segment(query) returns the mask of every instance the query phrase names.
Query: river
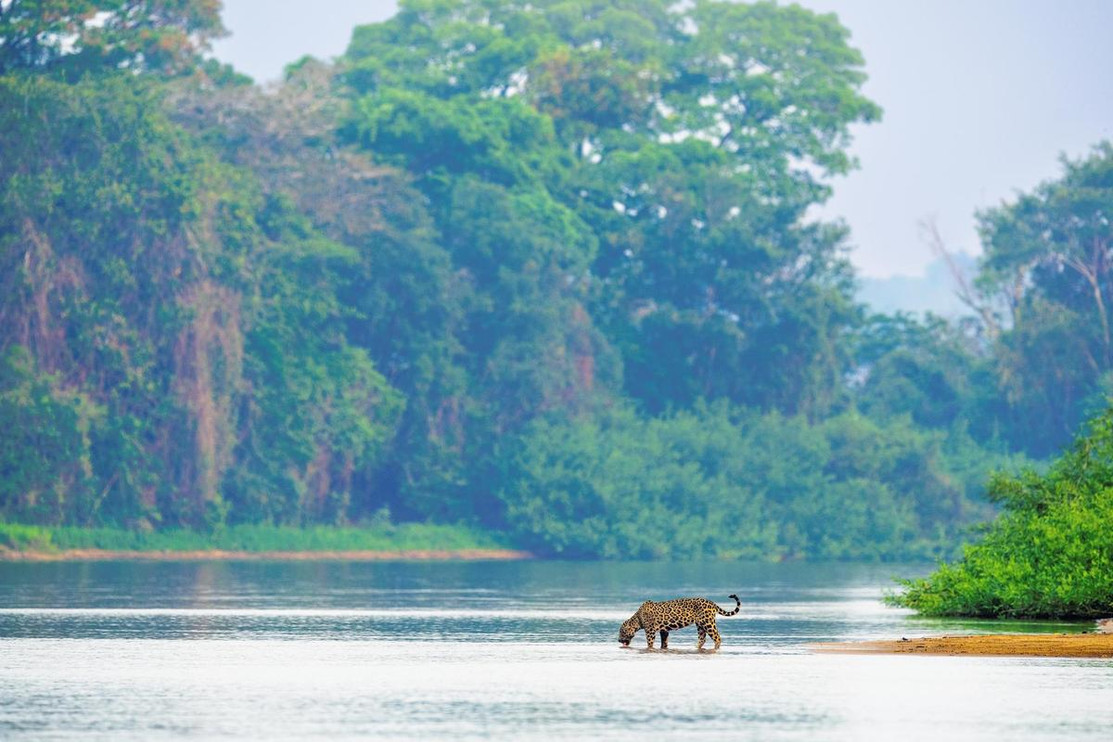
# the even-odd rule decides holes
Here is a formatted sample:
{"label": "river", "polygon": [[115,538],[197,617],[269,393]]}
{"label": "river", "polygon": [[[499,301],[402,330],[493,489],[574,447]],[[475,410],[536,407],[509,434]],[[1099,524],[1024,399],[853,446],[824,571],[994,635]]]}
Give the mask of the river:
{"label": "river", "polygon": [[[1078,631],[1079,625],[977,623],[921,619],[880,603],[894,575],[924,575],[927,566],[705,563],[146,563],[0,564],[0,739],[556,739],[909,740],[1109,740],[1113,723],[1113,660],[834,655],[810,652],[814,642],[989,631]],[[629,650],[616,642],[618,625],[644,600],[699,594],[732,608],[731,592],[743,599],[739,616],[718,619],[724,642],[721,651],[697,653],[693,627],[671,634],[669,651],[646,651],[641,633]]]}

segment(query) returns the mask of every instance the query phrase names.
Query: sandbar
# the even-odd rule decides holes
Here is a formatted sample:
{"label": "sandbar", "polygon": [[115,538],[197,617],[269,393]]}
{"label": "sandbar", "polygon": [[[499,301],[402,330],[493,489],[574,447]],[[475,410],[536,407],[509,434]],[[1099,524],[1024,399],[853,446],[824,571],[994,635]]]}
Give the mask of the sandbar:
{"label": "sandbar", "polygon": [[909,654],[955,656],[1023,656],[1079,658],[1113,658],[1113,634],[1093,633],[1076,633],[1072,634],[1001,634],[907,638],[895,640],[827,643],[810,645],[813,651],[824,653],[875,654]]}

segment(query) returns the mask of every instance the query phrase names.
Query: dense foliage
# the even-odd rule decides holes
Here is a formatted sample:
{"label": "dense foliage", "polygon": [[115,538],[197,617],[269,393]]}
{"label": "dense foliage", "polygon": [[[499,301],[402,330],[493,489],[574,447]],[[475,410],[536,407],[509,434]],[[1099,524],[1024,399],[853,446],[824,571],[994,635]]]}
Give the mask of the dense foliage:
{"label": "dense foliage", "polygon": [[403,402],[362,350],[345,340],[345,315],[335,291],[357,260],[354,250],[313,231],[305,217],[263,191],[249,176],[227,166],[168,121],[148,86],[118,76],[74,85],[36,77],[13,76],[0,80],[0,251],[1,423],[0,501],[7,516],[40,522],[155,521],[196,526],[232,519],[291,521],[334,517],[346,504],[354,470],[377,461],[391,436]]}
{"label": "dense foliage", "polygon": [[[535,424],[518,443],[501,494],[516,535],[530,548],[574,557],[769,558],[878,559],[895,556],[926,558],[950,553],[959,526],[989,513],[965,497],[970,488],[957,474],[962,468],[942,435],[915,429],[907,420],[883,427],[856,414],[843,414],[814,425],[801,418],[765,415],[721,405],[647,420],[625,409],[572,425]],[[973,468],[980,473],[988,463],[982,457]]]}
{"label": "dense foliage", "polygon": [[1113,412],[1107,412],[1090,423],[1089,429],[1044,475],[1030,470],[1016,476],[997,476],[990,485],[990,496],[1004,505],[1004,514],[989,527],[982,541],[966,548],[961,562],[944,565],[929,578],[905,582],[905,591],[891,601],[929,615],[957,615],[983,617],[1089,618],[1113,615],[1113,488]]}
{"label": "dense foliage", "polygon": [[348,52],[333,66],[308,59],[290,65],[284,83],[265,89],[199,55],[222,30],[213,0],[30,2],[0,5],[0,519],[28,524],[126,527],[137,531],[236,527],[428,520],[506,532],[538,553],[583,557],[891,558],[950,554],[966,526],[991,514],[981,495],[986,471],[1012,462],[1012,450],[1043,456],[1057,445],[1108,385],[1108,220],[1113,150],[1104,146],[1032,195],[982,215],[987,255],[975,293],[976,321],[870,316],[856,301],[844,227],[807,217],[829,195],[831,178],[855,166],[846,151],[850,126],[878,120],[881,111],[861,94],[863,62],[835,17],[768,3],[595,0],[409,0],[386,22],[356,28]]}

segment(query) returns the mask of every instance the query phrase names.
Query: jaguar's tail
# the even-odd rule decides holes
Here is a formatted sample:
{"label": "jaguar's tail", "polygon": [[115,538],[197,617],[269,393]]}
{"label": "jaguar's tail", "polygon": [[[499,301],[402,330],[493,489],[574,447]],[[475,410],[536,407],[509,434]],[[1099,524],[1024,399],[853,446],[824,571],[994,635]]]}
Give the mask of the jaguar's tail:
{"label": "jaguar's tail", "polygon": [[733,594],[728,597],[735,599],[736,607],[731,611],[725,611],[720,607],[716,605],[717,612],[724,616],[732,616],[736,614],[740,611],[740,600],[737,595]]}

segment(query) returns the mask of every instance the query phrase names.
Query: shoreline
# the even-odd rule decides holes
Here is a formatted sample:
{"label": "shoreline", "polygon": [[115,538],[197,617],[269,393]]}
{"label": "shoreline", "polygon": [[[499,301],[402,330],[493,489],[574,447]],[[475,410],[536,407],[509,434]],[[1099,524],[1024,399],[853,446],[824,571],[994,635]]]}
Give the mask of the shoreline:
{"label": "shoreline", "polygon": [[881,654],[888,655],[903,654],[937,656],[993,656],[1087,658],[1113,658],[1113,634],[1097,633],[1079,633],[1075,634],[1000,634],[924,637],[912,639],[820,643],[809,646],[813,652],[824,654]]}
{"label": "shoreline", "polygon": [[211,561],[339,561],[362,562],[385,561],[523,561],[537,558],[532,553],[520,550],[475,548],[465,549],[344,550],[252,551],[211,549],[197,550],[150,550],[63,549],[56,551],[30,550],[14,550],[0,547],[0,562],[9,563],[18,562],[29,563],[107,561],[188,561],[192,562]]}

